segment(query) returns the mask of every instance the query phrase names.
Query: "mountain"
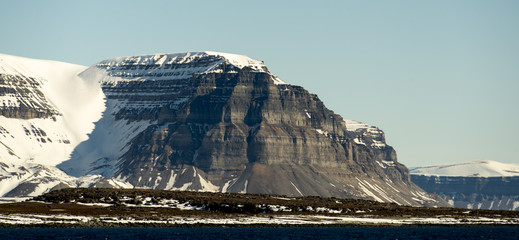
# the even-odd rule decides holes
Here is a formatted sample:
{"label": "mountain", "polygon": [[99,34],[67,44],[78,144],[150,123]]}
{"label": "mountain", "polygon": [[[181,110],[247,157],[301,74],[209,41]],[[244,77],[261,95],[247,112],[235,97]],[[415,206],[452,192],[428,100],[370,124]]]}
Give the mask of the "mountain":
{"label": "mountain", "polygon": [[478,160],[476,161],[412,168],[410,169],[412,181],[423,189],[430,193],[435,193],[455,207],[461,208],[478,209],[509,210],[519,210],[519,164],[508,164],[487,160]]}
{"label": "mountain", "polygon": [[[213,52],[190,52],[173,54],[162,54],[122,57],[104,60],[89,68],[77,66],[76,71],[60,70],[61,64],[53,63],[54,73],[60,73],[58,77],[39,74],[38,70],[6,72],[4,79],[13,76],[38,80],[39,85],[30,85],[42,93],[26,96],[29,108],[40,109],[35,102],[48,106],[44,114],[22,117],[18,115],[4,115],[2,119],[16,122],[9,133],[21,128],[37,129],[41,136],[57,130],[62,138],[61,155],[51,155],[55,150],[42,143],[42,137],[23,136],[23,132],[11,134],[13,139],[30,139],[37,148],[13,148],[7,133],[0,141],[11,153],[2,158],[2,162],[9,162],[8,170],[34,163],[64,172],[74,180],[62,179],[65,185],[80,185],[83,178],[112,182],[115,187],[129,186],[158,189],[282,194],[290,196],[312,195],[359,198],[410,205],[440,206],[447,204],[428,195],[409,180],[409,173],[406,167],[397,162],[395,150],[386,144],[383,131],[363,123],[344,119],[325,107],[318,97],[301,87],[287,84],[268,71],[263,62],[239,55]],[[5,182],[13,186],[22,186],[11,177]],[[21,96],[15,99],[6,91],[7,100],[21,102]],[[35,121],[43,121],[51,125],[30,125]],[[28,69],[33,66],[25,59],[24,67]],[[30,152],[30,157],[19,155],[24,152]],[[23,111],[15,108],[11,112]]]}

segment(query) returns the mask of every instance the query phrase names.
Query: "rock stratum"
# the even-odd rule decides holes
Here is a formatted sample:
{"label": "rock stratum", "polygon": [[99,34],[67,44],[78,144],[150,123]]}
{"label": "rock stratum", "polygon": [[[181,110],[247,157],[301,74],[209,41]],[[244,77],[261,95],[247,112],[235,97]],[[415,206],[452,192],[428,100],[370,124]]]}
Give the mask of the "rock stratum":
{"label": "rock stratum", "polygon": [[[346,120],[325,107],[318,97],[301,87],[287,84],[268,71],[263,62],[239,55],[211,52],[191,52],[187,53],[146,55],[108,59],[88,68],[52,62],[53,75],[39,73],[41,69],[31,70],[37,61],[2,55],[2,64],[12,69],[1,74],[5,90],[0,91],[3,106],[1,120],[9,123],[7,128],[3,128],[0,143],[2,168],[0,184],[4,196],[34,196],[52,189],[67,187],[131,187],[156,189],[277,194],[292,196],[314,196],[368,199],[414,206],[446,206],[445,202],[426,193],[411,182],[407,168],[397,161],[395,150],[386,144],[384,133],[378,128],[356,121]],[[31,86],[26,91],[14,90],[17,85]],[[16,78],[27,79],[25,84],[12,84]],[[36,174],[37,171],[61,173],[46,174]],[[21,142],[27,143],[25,147],[16,144]]]}

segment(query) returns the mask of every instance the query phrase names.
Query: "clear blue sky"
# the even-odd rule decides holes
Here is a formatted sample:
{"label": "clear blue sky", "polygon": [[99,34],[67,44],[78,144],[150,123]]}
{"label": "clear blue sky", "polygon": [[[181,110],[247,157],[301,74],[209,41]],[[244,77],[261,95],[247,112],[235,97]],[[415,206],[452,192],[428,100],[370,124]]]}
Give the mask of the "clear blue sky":
{"label": "clear blue sky", "polygon": [[357,120],[378,126],[385,131],[388,144],[395,147],[400,161],[408,166],[416,166],[483,159],[519,164],[519,1],[446,1],[249,1],[129,1],[2,1],[0,19],[0,53],[90,65],[106,58],[139,54],[209,50],[243,54],[265,62],[271,71],[286,82],[301,86],[318,95],[328,107],[345,118]]}

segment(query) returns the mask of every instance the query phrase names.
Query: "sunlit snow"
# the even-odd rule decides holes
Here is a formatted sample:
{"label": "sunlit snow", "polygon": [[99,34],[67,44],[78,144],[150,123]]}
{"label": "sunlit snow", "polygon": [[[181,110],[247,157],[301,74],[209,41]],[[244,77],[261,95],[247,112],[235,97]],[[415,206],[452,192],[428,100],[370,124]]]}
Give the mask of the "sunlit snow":
{"label": "sunlit snow", "polygon": [[479,177],[498,177],[519,176],[519,164],[512,164],[502,163],[494,161],[488,160],[476,160],[472,161],[459,163],[436,165],[421,167],[411,168],[410,170],[411,174],[420,175],[454,176]]}

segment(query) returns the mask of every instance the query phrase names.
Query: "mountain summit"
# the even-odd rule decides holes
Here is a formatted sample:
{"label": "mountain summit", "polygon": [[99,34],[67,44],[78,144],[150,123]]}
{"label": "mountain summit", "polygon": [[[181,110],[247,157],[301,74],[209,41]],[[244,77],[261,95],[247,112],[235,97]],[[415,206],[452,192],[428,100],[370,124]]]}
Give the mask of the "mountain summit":
{"label": "mountain summit", "polygon": [[[394,149],[386,144],[384,133],[378,128],[356,121],[346,120],[325,107],[317,96],[300,87],[287,84],[271,73],[262,62],[240,55],[212,52],[190,52],[185,53],[132,56],[107,59],[91,67],[74,72],[62,71],[56,66],[56,72],[63,73],[59,79],[30,72],[13,71],[0,75],[3,82],[12,78],[36,79],[39,85],[29,85],[41,90],[37,97],[27,96],[28,101],[41,101],[50,106],[47,114],[21,117],[15,114],[3,115],[1,121],[13,121],[12,127],[5,130],[0,145],[11,152],[2,157],[4,176],[0,184],[10,185],[11,193],[35,194],[56,187],[103,184],[118,187],[129,186],[158,189],[282,194],[292,196],[311,195],[362,198],[408,205],[422,205],[433,206],[446,205],[443,201],[432,198],[410,181],[408,169],[397,161]],[[80,108],[67,108],[67,104],[60,105],[51,100],[58,91],[47,92],[48,87],[63,80],[73,89],[87,89],[90,93],[78,102],[86,104]],[[55,171],[65,171],[68,181],[60,181],[56,176],[43,185],[41,177],[28,181],[15,181],[11,170],[16,169],[16,175],[27,175],[19,168],[29,166],[49,166]],[[63,155],[56,155],[51,162],[48,155],[38,155],[47,150],[47,132],[59,131],[61,138],[86,140],[63,141]],[[15,149],[7,139],[28,138],[40,147],[28,149]],[[73,132],[75,126],[59,123],[78,116],[90,116],[82,121],[81,132]],[[8,103],[19,101],[14,89],[0,93],[9,96]],[[77,97],[69,94],[62,97],[75,102]],[[11,134],[24,127],[28,130],[15,134]],[[20,157],[19,151],[31,153]],[[82,138],[87,131],[88,138]]]}

